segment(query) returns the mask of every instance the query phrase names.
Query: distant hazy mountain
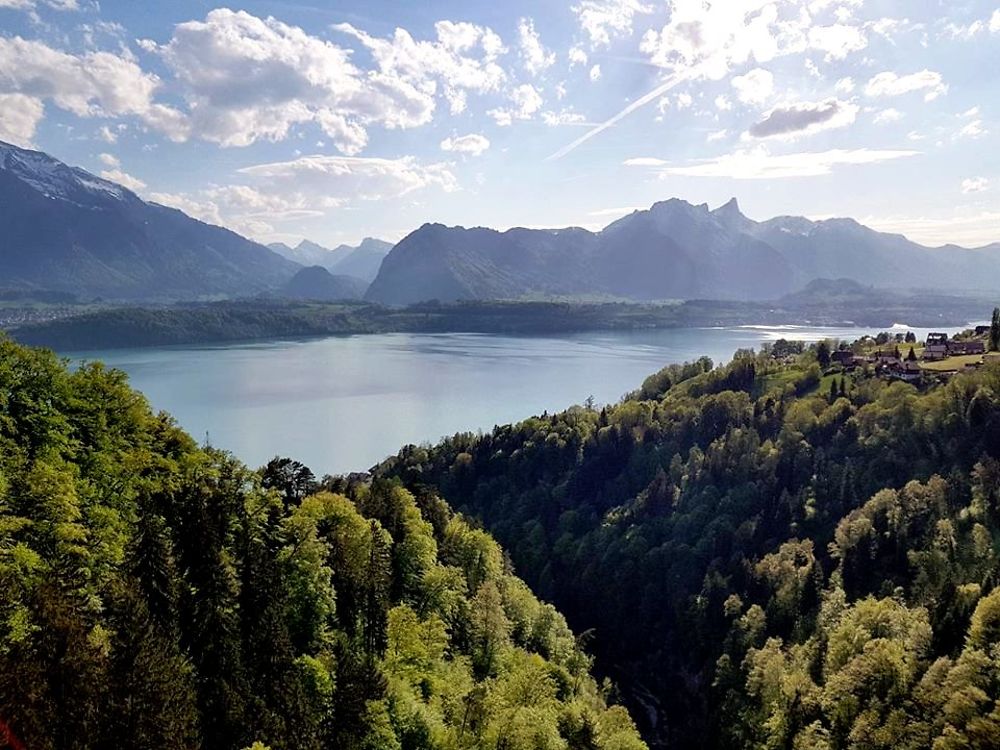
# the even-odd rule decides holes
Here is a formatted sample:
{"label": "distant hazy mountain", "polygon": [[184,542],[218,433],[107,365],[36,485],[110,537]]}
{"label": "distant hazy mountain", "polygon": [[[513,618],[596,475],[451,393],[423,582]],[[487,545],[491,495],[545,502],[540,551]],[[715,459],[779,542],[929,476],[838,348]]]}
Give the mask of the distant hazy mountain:
{"label": "distant hazy mountain", "polygon": [[597,233],[578,228],[551,230],[512,229],[505,232],[428,224],[405,237],[386,257],[365,298],[388,304],[406,304],[435,298],[443,301],[553,295],[607,295],[641,300],[679,298],[766,300],[794,292],[818,277],[851,279],[865,286],[926,289],[936,291],[989,290],[1000,284],[1000,244],[974,250],[950,247],[930,249],[896,235],[875,232],[850,219],[814,221],[799,217],[782,217],[759,223],[742,214],[735,199],[715,210],[673,198],[622,218]]}
{"label": "distant hazy mountain", "polygon": [[303,299],[328,301],[361,299],[366,291],[368,284],[365,280],[349,276],[331,274],[327,269],[321,266],[308,266],[300,270],[281,288],[280,295],[292,299]]}
{"label": "distant hazy mountain", "polygon": [[284,243],[272,243],[267,246],[285,258],[304,266],[321,266],[329,269],[348,256],[353,249],[346,246],[340,246],[335,250],[331,250],[323,246],[308,240],[302,240],[297,246],[291,247]]}
{"label": "distant hazy mountain", "polygon": [[321,266],[335,274],[351,276],[371,282],[377,274],[382,261],[392,248],[392,244],[384,241],[372,238],[365,238],[357,247],[343,244],[331,250],[308,240],[303,240],[296,247],[291,247],[284,243],[273,243],[268,246],[282,256],[304,266]]}
{"label": "distant hazy mountain", "polygon": [[[351,248],[349,254],[331,269],[335,273],[360,278],[370,283],[376,278],[383,260],[393,248],[392,243],[372,238],[365,238],[357,247]],[[342,246],[338,249],[345,248],[349,246]]]}
{"label": "distant hazy mountain", "polygon": [[0,142],[0,283],[3,287],[61,291],[104,298],[159,299],[243,295],[269,290],[287,281],[297,271],[296,266],[264,247],[223,228],[197,221],[177,210],[144,201],[124,187],[65,164],[45,154]]}

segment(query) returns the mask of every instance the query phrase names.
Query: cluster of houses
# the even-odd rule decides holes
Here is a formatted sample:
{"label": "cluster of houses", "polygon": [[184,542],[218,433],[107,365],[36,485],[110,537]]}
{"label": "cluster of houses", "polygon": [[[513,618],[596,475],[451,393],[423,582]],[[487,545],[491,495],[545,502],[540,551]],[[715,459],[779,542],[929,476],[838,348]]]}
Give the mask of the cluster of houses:
{"label": "cluster of houses", "polygon": [[938,361],[953,356],[976,355],[982,355],[986,353],[985,341],[979,339],[975,339],[958,341],[951,339],[944,333],[930,333],[927,337],[926,344],[922,354],[922,359],[930,361]]}
{"label": "cluster of houses", "polygon": [[[878,375],[891,379],[913,382],[920,382],[927,373],[921,362],[937,362],[952,357],[972,355],[984,356],[987,352],[985,341],[979,338],[958,340],[950,338],[947,333],[929,333],[920,356],[916,355],[915,341],[907,342],[900,334],[891,348],[881,348],[866,354],[858,354],[848,348],[832,352],[831,361],[848,371],[861,367],[869,367]],[[960,369],[957,365],[954,370],[938,370],[933,374],[946,378]],[[989,326],[976,329],[975,335],[989,334]],[[980,366],[982,361],[962,364],[961,369]]]}

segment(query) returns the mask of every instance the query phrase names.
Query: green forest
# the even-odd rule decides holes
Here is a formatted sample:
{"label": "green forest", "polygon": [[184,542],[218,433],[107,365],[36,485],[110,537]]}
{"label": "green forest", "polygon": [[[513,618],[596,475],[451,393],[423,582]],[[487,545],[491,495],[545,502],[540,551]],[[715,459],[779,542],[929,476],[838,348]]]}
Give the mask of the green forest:
{"label": "green forest", "polygon": [[254,472],[223,452],[200,446],[129,387],[123,374],[94,364],[71,371],[55,355],[0,339],[0,747],[36,750],[80,748],[313,748],[387,750],[444,748],[638,750],[645,747],[610,683],[599,686],[590,675],[590,660],[558,611],[539,601],[519,578],[495,540],[432,493],[407,491],[396,481],[316,480],[307,468],[284,458]]}
{"label": "green forest", "polygon": [[866,287],[848,280],[816,280],[800,292],[776,301],[691,300],[642,303],[615,301],[548,300],[425,302],[397,308],[362,302],[320,302],[259,298],[151,307],[82,305],[45,305],[30,309],[15,306],[6,309],[0,298],[0,329],[7,328],[20,343],[65,351],[224,342],[285,337],[301,337],[394,332],[473,332],[515,334],[531,334],[601,330],[641,330],[661,328],[796,324],[808,319],[812,325],[889,326],[901,319],[917,326],[959,325],[980,315],[987,303],[971,295],[960,297],[932,293],[908,294]]}
{"label": "green forest", "polygon": [[581,406],[477,435],[458,435],[435,446],[409,446],[377,469],[380,478],[399,478],[413,491],[437,493],[455,509],[481,521],[510,552],[515,568],[539,596],[556,604],[577,632],[588,632],[598,671],[616,681],[650,745],[672,748],[744,748],[812,750],[897,748],[946,750],[1000,748],[1000,366],[992,365],[920,388],[858,372],[840,377],[820,372],[815,348],[790,359],[786,352],[739,352],[732,363],[716,368],[709,360],[665,368],[619,403],[602,408]]}
{"label": "green forest", "polygon": [[294,459],[278,458],[255,472],[222,451],[199,445],[129,387],[124,375],[93,364],[71,371],[54,354],[0,340],[0,744],[14,748],[460,748],[497,750],[679,748],[987,750],[1000,744],[1000,366],[991,363],[941,382],[895,383],[866,371],[824,372],[827,346],[743,351],[718,368],[709,359],[665,367],[613,406],[585,405],[425,446],[408,446],[366,476],[317,478]]}

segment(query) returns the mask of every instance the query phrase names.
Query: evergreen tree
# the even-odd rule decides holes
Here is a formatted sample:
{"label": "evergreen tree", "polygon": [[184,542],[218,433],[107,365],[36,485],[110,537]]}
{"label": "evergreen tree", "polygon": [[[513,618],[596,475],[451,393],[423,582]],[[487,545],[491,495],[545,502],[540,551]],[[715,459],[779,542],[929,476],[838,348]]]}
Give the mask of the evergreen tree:
{"label": "evergreen tree", "polygon": [[824,370],[830,366],[831,360],[831,353],[829,343],[826,341],[821,341],[817,344],[816,351],[816,358],[820,368]]}
{"label": "evergreen tree", "polygon": [[163,415],[155,415],[119,374],[93,365],[70,372],[52,354],[21,349],[0,338],[0,745],[58,750],[243,748],[372,750],[559,747],[585,741],[598,750],[641,750],[644,746],[624,709],[609,707],[564,619],[511,574],[504,554],[489,534],[471,527],[428,489],[415,498],[394,480],[327,482],[343,493],[316,492],[311,475],[299,464],[277,461],[257,474],[222,452],[200,447]]}

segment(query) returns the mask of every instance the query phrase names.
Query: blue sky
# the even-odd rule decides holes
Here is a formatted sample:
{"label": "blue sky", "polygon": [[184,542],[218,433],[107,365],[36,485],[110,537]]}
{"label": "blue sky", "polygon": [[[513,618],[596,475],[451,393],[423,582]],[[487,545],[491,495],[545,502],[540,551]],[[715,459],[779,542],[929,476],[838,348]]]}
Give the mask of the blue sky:
{"label": "blue sky", "polygon": [[190,1],[0,0],[0,139],[41,149],[134,188],[139,194],[264,241],[308,238],[329,245],[375,236],[396,240],[426,221],[472,226],[603,226],[621,214],[672,196],[717,205],[736,195],[746,215],[760,219],[776,215],[845,216],[934,245],[950,242],[973,246],[1000,240],[1000,8],[996,1],[874,0],[546,0],[539,2],[248,2],[230,7]]}

